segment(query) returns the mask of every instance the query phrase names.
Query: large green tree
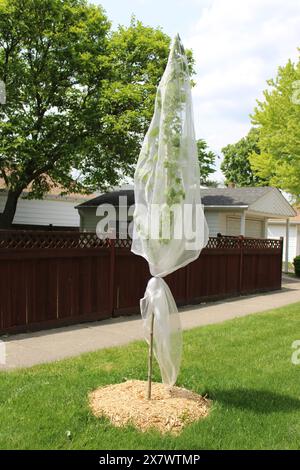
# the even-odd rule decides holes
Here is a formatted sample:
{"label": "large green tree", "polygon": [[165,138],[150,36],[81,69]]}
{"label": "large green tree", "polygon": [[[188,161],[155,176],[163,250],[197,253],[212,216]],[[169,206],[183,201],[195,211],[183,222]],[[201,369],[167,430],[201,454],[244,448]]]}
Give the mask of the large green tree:
{"label": "large green tree", "polygon": [[215,153],[209,149],[207,144],[204,139],[197,139],[197,146],[198,158],[200,169],[200,181],[201,185],[210,186],[217,186],[218,183],[210,179],[210,175],[214,174],[215,168],[215,162],[217,157]]}
{"label": "large green tree", "polygon": [[82,192],[117,184],[123,175],[132,173],[142,139],[150,120],[153,109],[155,90],[167,61],[170,39],[161,30],[143,26],[139,21],[133,20],[129,28],[120,28],[112,33],[110,23],[101,7],[90,5],[84,0],[0,0],[0,79],[5,83],[7,96],[6,105],[0,105],[0,174],[8,190],[7,202],[0,219],[0,227],[5,228],[11,225],[19,198],[25,188],[30,197],[41,197],[53,186],[59,186],[66,192]]}
{"label": "large green tree", "polygon": [[268,82],[269,87],[264,93],[264,100],[260,101],[254,111],[252,118],[253,122],[257,127],[259,135],[259,142],[260,154],[253,153],[250,158],[251,165],[253,169],[258,176],[269,180],[270,184],[278,187],[292,194],[298,201],[300,198],[300,60],[296,65],[290,61],[284,67],[280,67],[276,78]]}
{"label": "large green tree", "polygon": [[246,136],[234,144],[230,144],[223,148],[222,151],[224,158],[221,164],[221,169],[226,178],[225,183],[226,185],[233,184],[239,187],[266,185],[269,183],[267,178],[260,177],[253,172],[250,162],[250,155],[255,154],[259,155],[260,152],[258,144],[259,134],[257,129],[252,128]]}

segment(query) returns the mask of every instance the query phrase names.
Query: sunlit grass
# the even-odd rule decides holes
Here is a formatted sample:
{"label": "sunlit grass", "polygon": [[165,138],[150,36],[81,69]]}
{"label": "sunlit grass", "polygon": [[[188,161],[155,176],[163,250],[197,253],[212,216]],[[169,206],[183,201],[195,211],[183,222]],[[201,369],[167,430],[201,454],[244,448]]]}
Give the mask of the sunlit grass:
{"label": "sunlit grass", "polygon": [[[213,401],[213,408],[209,417],[187,427],[179,437],[161,436],[155,432],[141,433],[130,427],[122,429],[113,427],[104,419],[97,419],[90,413],[87,403],[87,392],[101,385],[119,382],[130,378],[146,379],[147,357],[146,343],[136,342],[124,347],[107,349],[46,365],[0,374],[0,449],[212,449],[296,449],[300,447],[300,365],[293,365],[291,361],[293,340],[300,339],[300,303],[279,309],[184,332],[184,356],[178,384],[202,394],[206,393]],[[155,364],[154,380],[160,380],[158,369]]]}

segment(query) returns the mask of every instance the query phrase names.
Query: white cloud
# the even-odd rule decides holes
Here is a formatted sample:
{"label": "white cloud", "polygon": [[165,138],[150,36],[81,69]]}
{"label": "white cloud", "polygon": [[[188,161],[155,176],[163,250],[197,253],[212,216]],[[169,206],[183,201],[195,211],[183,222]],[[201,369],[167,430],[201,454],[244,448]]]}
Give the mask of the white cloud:
{"label": "white cloud", "polygon": [[185,38],[185,45],[193,49],[196,61],[197,85],[193,92],[197,135],[205,138],[213,149],[220,152],[221,147],[244,136],[250,127],[249,113],[253,111],[256,99],[262,97],[262,92],[266,87],[266,80],[275,76],[277,67],[286,63],[289,58],[296,60],[298,56],[297,49],[300,45],[300,4],[299,0],[236,0],[212,0],[209,6],[203,9],[200,17]]}

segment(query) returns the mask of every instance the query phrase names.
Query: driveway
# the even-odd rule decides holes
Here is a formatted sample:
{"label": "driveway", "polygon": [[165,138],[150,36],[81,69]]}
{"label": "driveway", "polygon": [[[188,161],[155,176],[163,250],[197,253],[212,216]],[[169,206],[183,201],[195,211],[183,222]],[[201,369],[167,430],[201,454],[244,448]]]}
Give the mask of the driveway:
{"label": "driveway", "polygon": [[[22,367],[29,367],[37,364],[49,362],[104,348],[126,344],[143,337],[142,324],[140,315],[135,316],[115,318],[99,322],[95,322],[44,331],[14,335],[0,338],[5,343],[6,355],[6,365],[0,364],[0,370],[7,370]],[[184,330],[208,324],[219,323],[232,318],[241,317],[254,313],[283,306],[291,303],[300,302],[300,280],[286,276],[283,277],[283,290],[261,294],[225,300],[181,308],[180,313],[182,324]]]}

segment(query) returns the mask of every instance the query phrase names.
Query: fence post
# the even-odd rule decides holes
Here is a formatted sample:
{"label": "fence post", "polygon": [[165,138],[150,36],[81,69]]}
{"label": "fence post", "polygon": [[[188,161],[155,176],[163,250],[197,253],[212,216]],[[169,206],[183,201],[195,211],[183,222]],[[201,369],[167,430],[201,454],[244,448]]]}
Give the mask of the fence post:
{"label": "fence post", "polygon": [[240,250],[240,254],[239,273],[239,294],[243,293],[242,292],[243,280],[243,260],[244,252],[243,254],[244,244],[244,236],[241,235],[239,238]]}
{"label": "fence post", "polygon": [[282,280],[283,264],[283,248],[284,238],[282,235],[280,238],[281,245],[280,254],[280,289],[282,286]]}
{"label": "fence post", "polygon": [[111,316],[113,316],[114,310],[114,294],[115,274],[115,239],[109,239],[110,255],[110,263],[109,284],[109,290],[110,306],[110,310]]}

